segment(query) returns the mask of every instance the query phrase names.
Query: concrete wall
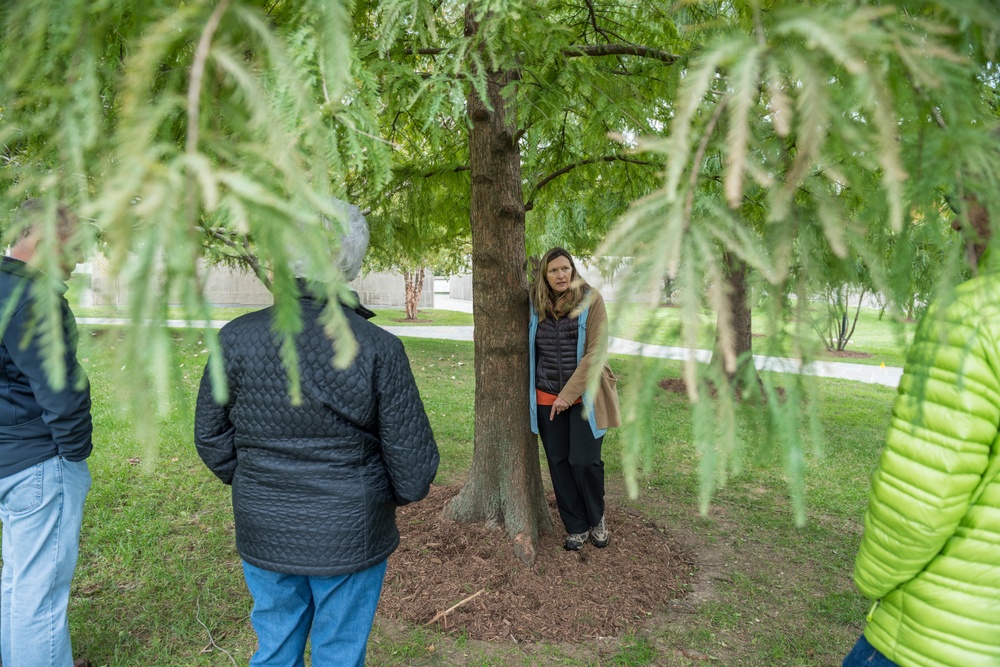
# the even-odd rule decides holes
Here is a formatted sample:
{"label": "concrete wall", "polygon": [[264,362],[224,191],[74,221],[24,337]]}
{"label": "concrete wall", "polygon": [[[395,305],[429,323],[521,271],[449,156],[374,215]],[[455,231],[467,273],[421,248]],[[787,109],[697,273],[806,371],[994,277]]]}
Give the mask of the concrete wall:
{"label": "concrete wall", "polygon": [[[212,304],[225,307],[264,307],[273,304],[273,297],[266,287],[253,273],[228,267],[218,266],[207,268],[204,262],[199,261],[199,270],[204,277],[206,298]],[[128,300],[129,291],[127,281],[120,277],[112,275],[108,260],[102,255],[97,255],[89,264],[91,269],[90,282],[91,304],[97,306],[124,306]]]}
{"label": "concrete wall", "polygon": [[[360,276],[349,284],[358,293],[361,304],[370,307],[405,307],[405,286],[403,277],[401,273],[392,273],[373,272]],[[434,308],[434,275],[429,271],[425,271],[423,288],[418,308]]]}
{"label": "concrete wall", "polygon": [[[273,304],[273,296],[253,273],[220,266],[210,267],[201,264],[200,268],[205,278],[205,288],[208,301],[214,305],[226,307],[265,307]],[[372,272],[357,279],[349,284],[359,295],[362,305],[378,307],[405,307],[405,287],[402,274]],[[107,259],[103,255],[99,255],[82,267],[78,273],[90,273],[89,305],[102,306],[124,306],[128,299],[128,286],[122,278],[113,276]],[[419,308],[434,308],[433,276],[429,271],[425,273],[423,293],[419,304]]]}
{"label": "concrete wall", "polygon": [[272,294],[252,272],[216,266],[204,271],[205,281],[205,289],[207,300],[214,305],[226,307],[251,306],[270,306],[273,302]]}
{"label": "concrete wall", "polygon": [[108,260],[103,255],[98,254],[89,262],[90,268],[90,305],[99,306],[123,306],[127,301],[127,291],[125,282],[120,278],[112,276]]}
{"label": "concrete wall", "polygon": [[468,300],[471,301],[473,297],[472,290],[472,278],[471,274],[462,274],[449,277],[449,296],[454,299]]}

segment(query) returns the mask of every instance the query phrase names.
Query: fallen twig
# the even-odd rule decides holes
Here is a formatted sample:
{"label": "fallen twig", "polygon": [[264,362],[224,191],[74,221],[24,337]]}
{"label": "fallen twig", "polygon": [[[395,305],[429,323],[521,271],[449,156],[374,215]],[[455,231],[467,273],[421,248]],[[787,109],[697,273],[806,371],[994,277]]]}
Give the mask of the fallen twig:
{"label": "fallen twig", "polygon": [[209,628],[200,618],[200,594],[196,600],[196,621],[204,627],[208,635],[210,642],[210,646],[220,651],[228,656],[234,666],[234,667],[238,667],[237,663],[231,653],[220,646],[216,643]]}
{"label": "fallen twig", "polygon": [[440,612],[434,616],[431,620],[424,624],[425,626],[430,625],[443,618],[453,611],[461,607],[485,592],[485,588],[465,598],[451,607],[444,611]]}

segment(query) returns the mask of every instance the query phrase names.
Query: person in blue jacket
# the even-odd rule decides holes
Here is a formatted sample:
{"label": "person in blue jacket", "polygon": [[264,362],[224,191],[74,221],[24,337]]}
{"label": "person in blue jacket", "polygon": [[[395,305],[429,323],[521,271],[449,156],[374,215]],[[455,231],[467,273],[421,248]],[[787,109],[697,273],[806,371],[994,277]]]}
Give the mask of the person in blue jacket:
{"label": "person in blue jacket", "polygon": [[[607,312],[601,295],[580,277],[571,256],[566,250],[556,247],[547,251],[540,261],[530,289],[531,312],[529,321],[530,417],[532,431],[540,436],[545,451],[559,513],[567,533],[564,549],[577,551],[589,541],[598,548],[607,547],[610,537],[604,511],[604,472],[601,451],[605,431],[620,424],[616,379],[606,361],[608,344]],[[601,374],[594,390],[589,385],[592,371]]]}
{"label": "person in blue jacket", "polygon": [[[0,582],[0,655],[4,667],[77,667],[88,664],[84,659],[73,660],[67,614],[71,582],[76,567],[84,504],[92,481],[86,460],[92,449],[91,401],[88,380],[76,357],[78,335],[75,321],[64,295],[69,274],[83,257],[76,236],[77,218],[64,206],[32,199],[23,203],[10,229],[15,235],[8,253],[0,261],[0,394],[0,513],[3,567]],[[46,340],[41,303],[54,298],[61,317],[62,370],[52,368],[53,341]],[[57,266],[42,265],[39,248],[53,228],[61,259]]]}

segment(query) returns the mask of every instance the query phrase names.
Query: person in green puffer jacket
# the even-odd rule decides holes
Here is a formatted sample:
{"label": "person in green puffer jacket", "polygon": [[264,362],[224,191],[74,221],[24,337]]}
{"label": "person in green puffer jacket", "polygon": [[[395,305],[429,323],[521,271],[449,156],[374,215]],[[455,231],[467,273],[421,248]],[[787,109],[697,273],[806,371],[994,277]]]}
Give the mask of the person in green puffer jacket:
{"label": "person in green puffer jacket", "polygon": [[885,445],[872,482],[863,538],[856,560],[854,578],[859,591],[875,602],[863,634],[843,663],[843,667],[981,667],[1000,665],[1000,475],[1000,273],[1000,258],[995,250],[984,253],[991,234],[987,210],[971,197],[966,212],[969,259],[980,273],[931,305],[916,332],[908,354]]}

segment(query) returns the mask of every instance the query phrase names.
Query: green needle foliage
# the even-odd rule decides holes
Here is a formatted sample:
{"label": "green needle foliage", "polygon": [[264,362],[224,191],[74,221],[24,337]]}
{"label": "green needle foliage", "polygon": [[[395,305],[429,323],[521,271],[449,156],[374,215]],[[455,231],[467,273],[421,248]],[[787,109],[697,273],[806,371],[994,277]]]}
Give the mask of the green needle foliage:
{"label": "green needle foliage", "polygon": [[[108,255],[112,272],[128,285],[128,310],[134,324],[128,340],[123,382],[148,437],[152,440],[150,405],[163,414],[170,409],[169,371],[175,361],[165,324],[168,302],[180,303],[188,320],[210,319],[200,260],[245,264],[274,288],[278,326],[293,395],[297,395],[295,349],[290,340],[298,326],[297,287],[289,262],[306,265],[334,303],[343,286],[330,255],[336,251],[336,229],[322,222],[340,215],[330,198],[345,196],[348,173],[363,171],[376,185],[389,180],[385,145],[370,138],[379,131],[358,82],[347,4],[322,0],[196,0],[180,3],[163,0],[11,0],[0,5],[0,65],[6,73],[0,85],[0,139],[4,160],[0,173],[0,206],[12,211],[27,195],[70,204],[87,222],[88,241]],[[337,307],[326,312],[327,329],[337,341],[338,363],[348,363],[355,347]],[[41,264],[52,264],[60,249],[45,247]],[[219,355],[213,355],[212,373],[221,373]],[[58,342],[47,337],[50,353],[58,350]],[[215,336],[205,342],[215,351]]]}
{"label": "green needle foliage", "polygon": [[[636,203],[604,245],[604,253],[636,256],[629,284],[638,289],[657,287],[665,273],[684,285],[679,302],[685,314],[684,339],[693,343],[700,310],[707,302],[721,312],[727,309],[723,252],[738,257],[761,277],[764,307],[773,313],[769,344],[787,346],[806,363],[815,358],[818,342],[812,329],[811,299],[825,284],[862,280],[889,298],[893,312],[910,309],[921,258],[936,252],[951,216],[944,197],[951,194],[962,208],[964,194],[975,193],[1000,221],[1000,141],[991,133],[997,122],[1000,7],[990,0],[803,2],[780,0],[696,1],[685,2],[686,33],[703,44],[682,76],[667,139],[646,141],[642,148],[667,160],[667,169],[658,191]],[[805,520],[801,480],[807,442],[822,442],[816,426],[816,389],[805,376],[787,384],[782,398],[768,377],[757,379],[749,359],[735,359],[725,317],[720,319],[721,364],[699,368],[692,358],[684,371],[694,408],[695,435],[702,452],[703,510],[715,485],[742,467],[743,455],[736,433],[741,402],[763,402],[794,500],[797,522]],[[960,250],[954,243],[933,279],[940,291],[961,276]],[[640,415],[656,376],[631,386],[623,401]],[[639,450],[645,440],[641,418],[626,428],[628,451]]]}
{"label": "green needle foliage", "polygon": [[[510,139],[519,147],[528,252],[535,255],[553,245],[562,245],[583,256],[592,254],[613,222],[632,201],[655,188],[662,161],[631,155],[636,137],[659,134],[671,117],[666,101],[678,77],[677,32],[670,9],[657,3],[637,3],[631,0],[531,0],[500,0],[490,2],[389,0],[357,4],[354,21],[359,53],[381,92],[383,136],[393,143],[393,178],[387,198],[378,192],[372,213],[408,228],[423,228],[427,246],[467,252],[470,179],[467,97],[470,88],[484,97],[488,71],[515,72],[504,94],[513,129]],[[467,10],[475,16],[480,27],[474,35],[465,34]],[[451,244],[438,242],[441,236],[433,231],[451,228]],[[455,219],[467,223],[461,232],[454,227]]]}

